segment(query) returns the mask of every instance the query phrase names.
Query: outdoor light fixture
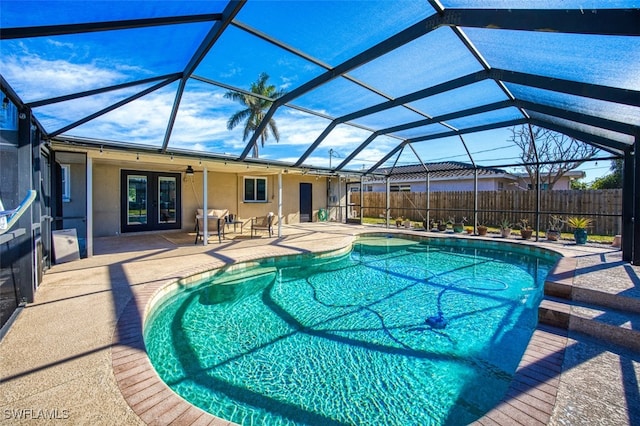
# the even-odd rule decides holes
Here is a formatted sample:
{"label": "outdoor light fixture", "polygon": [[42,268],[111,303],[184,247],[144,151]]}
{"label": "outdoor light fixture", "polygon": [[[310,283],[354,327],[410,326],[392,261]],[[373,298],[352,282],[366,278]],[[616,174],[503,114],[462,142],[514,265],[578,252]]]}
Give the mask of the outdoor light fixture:
{"label": "outdoor light fixture", "polygon": [[139,159],[139,153],[137,153],[136,156],[136,161],[140,160]]}
{"label": "outdoor light fixture", "polygon": [[103,147],[101,144],[99,151],[100,155],[104,154],[103,153]]}
{"label": "outdoor light fixture", "polygon": [[2,103],[2,107],[3,109],[7,109],[9,104],[9,100],[7,96],[4,96]]}
{"label": "outdoor light fixture", "polygon": [[193,170],[192,166],[188,165],[185,171],[185,174],[188,176],[193,176],[194,174],[194,168]]}

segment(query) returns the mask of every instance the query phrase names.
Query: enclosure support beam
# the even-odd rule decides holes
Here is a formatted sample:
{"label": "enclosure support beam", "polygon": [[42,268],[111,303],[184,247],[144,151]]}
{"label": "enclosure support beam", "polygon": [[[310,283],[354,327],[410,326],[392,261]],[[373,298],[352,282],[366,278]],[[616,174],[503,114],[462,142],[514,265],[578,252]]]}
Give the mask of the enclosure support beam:
{"label": "enclosure support beam", "polygon": [[629,262],[633,259],[634,221],[634,185],[635,181],[634,174],[634,154],[632,148],[625,151],[623,167],[622,198],[622,227],[621,231],[622,239],[622,260]]}
{"label": "enclosure support beam", "polygon": [[533,152],[536,164],[535,165],[535,177],[536,181],[535,186],[536,190],[535,205],[535,222],[536,242],[539,241],[540,225],[540,183],[540,159],[538,154],[537,147],[535,139],[535,134],[532,128],[531,123],[528,123],[528,129],[530,134],[531,142],[531,148]]}
{"label": "enclosure support beam", "polygon": [[93,227],[94,229],[93,220],[93,157],[90,153],[86,158],[86,199],[86,249],[87,257],[93,257]]}
{"label": "enclosure support beam", "polygon": [[360,201],[359,214],[360,222],[361,226],[363,224],[364,208],[364,175],[360,175]]}
{"label": "enclosure support beam", "polygon": [[208,203],[208,176],[207,169],[205,166],[203,169],[203,221],[202,219],[203,225],[203,245],[207,246],[208,242],[208,207],[207,209]]}
{"label": "enclosure support beam", "polygon": [[385,189],[386,193],[385,204],[385,225],[388,230],[389,227],[389,223],[390,217],[389,219],[390,209],[390,181],[389,176],[385,176]]}
{"label": "enclosure support beam", "polygon": [[535,204],[536,202],[535,211],[535,222],[536,242],[539,241],[540,233],[540,221],[541,199],[541,191],[540,168],[540,164],[536,164],[536,193]]}
{"label": "enclosure support beam", "polygon": [[640,212],[640,149],[637,148],[640,143],[640,135],[636,135],[634,147],[634,174],[633,197],[634,202],[633,219],[633,232],[632,236],[633,246],[633,254],[632,265],[640,265],[640,238],[638,237],[640,233],[640,221],[638,217]]}
{"label": "enclosure support beam", "polygon": [[431,230],[429,225],[430,223],[430,174],[428,170],[426,173],[426,218],[425,227],[427,231]]}
{"label": "enclosure support beam", "polygon": [[283,201],[282,199],[283,195],[282,174],[282,170],[280,170],[278,174],[278,230],[278,238],[282,238],[282,209]]}
{"label": "enclosure support beam", "polygon": [[478,211],[478,169],[476,166],[474,169],[474,183],[473,216],[473,228],[474,234],[477,234]]}

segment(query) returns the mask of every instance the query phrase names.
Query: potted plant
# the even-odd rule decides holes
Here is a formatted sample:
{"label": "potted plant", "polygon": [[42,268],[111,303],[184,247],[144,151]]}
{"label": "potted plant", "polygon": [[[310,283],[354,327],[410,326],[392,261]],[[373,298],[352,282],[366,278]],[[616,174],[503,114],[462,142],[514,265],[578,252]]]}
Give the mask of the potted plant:
{"label": "potted plant", "polygon": [[446,231],[447,227],[447,223],[445,221],[441,220],[439,220],[437,226],[437,230],[441,232],[444,231]]}
{"label": "potted plant", "polygon": [[476,227],[476,228],[478,235],[483,236],[485,236],[486,235],[488,231],[488,227],[483,223],[478,223]]}
{"label": "potted plant", "polygon": [[395,218],[396,227],[398,228],[402,225],[403,219],[403,217],[401,216]]}
{"label": "potted plant", "polygon": [[466,233],[470,235],[471,234],[473,233],[473,228],[471,227],[466,227],[465,229]]}
{"label": "potted plant", "polygon": [[566,222],[570,227],[574,229],[574,236],[576,244],[586,244],[587,238],[587,233],[586,228],[592,224],[592,220],[587,218],[575,216],[567,219]]}
{"label": "potted plant", "polygon": [[531,238],[533,231],[533,229],[529,226],[528,219],[524,218],[520,221],[521,225],[521,229],[520,232],[521,236],[523,239],[527,239]]}
{"label": "potted plant", "polygon": [[449,219],[452,224],[453,230],[456,233],[462,233],[464,230],[464,224],[467,222],[466,217],[464,217],[459,221],[457,223],[453,217]]}
{"label": "potted plant", "polygon": [[546,236],[547,240],[552,241],[557,241],[561,236],[561,231],[563,224],[562,218],[554,215],[551,215],[548,222],[548,228],[546,231]]}
{"label": "potted plant", "polygon": [[504,218],[503,218],[500,223],[500,232],[502,237],[505,238],[509,237],[511,233],[511,229],[512,225],[511,222]]}

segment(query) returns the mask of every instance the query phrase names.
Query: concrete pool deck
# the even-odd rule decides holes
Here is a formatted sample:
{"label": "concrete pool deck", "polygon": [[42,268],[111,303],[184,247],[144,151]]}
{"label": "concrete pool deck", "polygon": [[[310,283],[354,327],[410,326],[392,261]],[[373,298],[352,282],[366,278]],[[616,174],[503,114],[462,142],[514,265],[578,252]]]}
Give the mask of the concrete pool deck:
{"label": "concrete pool deck", "polygon": [[[60,423],[73,424],[229,424],[189,406],[162,384],[150,367],[142,346],[140,332],[146,303],[155,291],[165,283],[229,264],[268,256],[298,254],[342,248],[350,244],[356,234],[387,230],[377,227],[322,223],[283,226],[283,238],[235,239],[206,246],[193,245],[193,236],[182,234],[148,234],[96,239],[93,257],[52,267],[45,275],[34,302],[23,309],[0,343],[0,417],[5,424]],[[589,424],[640,425],[640,353],[603,343],[587,336],[540,325],[519,367],[517,378],[505,400],[480,420],[477,424]],[[613,292],[622,292],[640,299],[640,268],[621,261],[619,251],[604,247],[576,246],[572,244],[522,242],[552,248],[576,259],[574,286],[604,287]],[[630,324],[637,330],[640,324]]]}

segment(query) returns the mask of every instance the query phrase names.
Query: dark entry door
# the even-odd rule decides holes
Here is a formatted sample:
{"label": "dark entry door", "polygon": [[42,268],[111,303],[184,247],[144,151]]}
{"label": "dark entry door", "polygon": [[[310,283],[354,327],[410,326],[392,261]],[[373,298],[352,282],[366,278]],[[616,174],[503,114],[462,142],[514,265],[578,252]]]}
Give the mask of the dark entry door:
{"label": "dark entry door", "polygon": [[312,222],[312,184],[308,183],[300,183],[300,222]]}
{"label": "dark entry door", "polygon": [[121,175],[121,232],[133,232],[170,229],[177,229],[181,227],[181,195],[180,190],[181,175],[177,173],[154,172],[144,171],[122,170]]}

